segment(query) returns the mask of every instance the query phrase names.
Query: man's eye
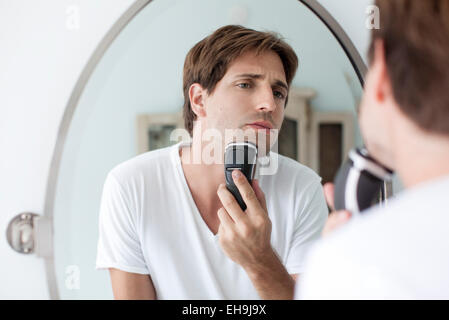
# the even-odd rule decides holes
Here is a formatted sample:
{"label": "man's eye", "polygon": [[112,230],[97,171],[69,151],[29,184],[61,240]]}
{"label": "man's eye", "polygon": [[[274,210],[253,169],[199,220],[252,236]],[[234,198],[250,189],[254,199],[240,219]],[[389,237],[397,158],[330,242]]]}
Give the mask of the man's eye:
{"label": "man's eye", "polygon": [[249,88],[250,84],[248,83],[240,83],[236,86],[239,86],[241,88]]}
{"label": "man's eye", "polygon": [[275,96],[279,98],[280,99],[284,99],[284,94],[283,94],[279,91],[274,91]]}

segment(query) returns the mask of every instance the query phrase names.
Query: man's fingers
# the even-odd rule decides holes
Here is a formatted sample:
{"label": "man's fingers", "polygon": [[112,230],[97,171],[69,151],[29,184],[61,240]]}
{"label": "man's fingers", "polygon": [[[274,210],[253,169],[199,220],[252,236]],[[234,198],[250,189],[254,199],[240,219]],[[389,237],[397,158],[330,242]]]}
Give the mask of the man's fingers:
{"label": "man's fingers", "polygon": [[[260,212],[263,208],[259,201],[258,197],[246,178],[239,170],[233,170],[233,179],[246,205],[249,210],[249,212],[253,213]],[[238,176],[234,175],[237,174]]]}
{"label": "man's fingers", "polygon": [[220,228],[222,228],[222,230],[229,230],[233,229],[235,224],[233,220],[231,218],[228,213],[224,208],[220,208],[217,212],[218,217],[220,221]]}
{"label": "man's fingers", "polygon": [[246,218],[246,216],[242,210],[241,209],[238,203],[232,194],[226,187],[224,184],[221,184],[217,190],[217,194],[219,198],[227,212],[233,220],[237,223],[238,223]]}
{"label": "man's fingers", "polygon": [[325,185],[324,183],[323,190],[325,195],[326,201],[333,212],[335,210],[334,205],[334,187],[333,183],[326,183]]}

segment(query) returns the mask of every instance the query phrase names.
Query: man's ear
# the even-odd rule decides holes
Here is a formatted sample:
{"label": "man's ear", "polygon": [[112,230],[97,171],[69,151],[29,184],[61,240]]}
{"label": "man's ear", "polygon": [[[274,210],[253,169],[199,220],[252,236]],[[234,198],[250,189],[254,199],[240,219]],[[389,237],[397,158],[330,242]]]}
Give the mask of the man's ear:
{"label": "man's ear", "polygon": [[204,117],[206,116],[206,112],[205,108],[204,101],[207,96],[207,90],[203,88],[200,84],[196,83],[194,83],[190,86],[189,91],[189,96],[192,110],[196,115],[198,117]]}
{"label": "man's ear", "polygon": [[389,76],[385,56],[385,50],[384,41],[381,39],[376,39],[374,45],[374,56],[371,68],[373,72],[373,85],[375,97],[378,103],[382,103],[389,99],[393,98],[392,95],[392,91],[391,82]]}

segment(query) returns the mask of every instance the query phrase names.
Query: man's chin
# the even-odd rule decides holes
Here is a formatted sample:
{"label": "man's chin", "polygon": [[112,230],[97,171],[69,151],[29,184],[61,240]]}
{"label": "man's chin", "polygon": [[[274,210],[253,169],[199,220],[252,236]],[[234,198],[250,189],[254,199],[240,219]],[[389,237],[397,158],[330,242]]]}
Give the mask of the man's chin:
{"label": "man's chin", "polygon": [[[259,156],[268,156],[272,146],[277,138],[277,129],[266,130],[256,129],[247,125],[241,127],[236,129],[228,129],[225,133],[225,145],[226,145],[232,142],[250,142],[256,145],[258,149]],[[271,145],[270,140],[274,140]]]}
{"label": "man's chin", "polygon": [[246,137],[245,141],[248,141],[254,143],[260,149],[264,149],[269,150],[271,149],[270,142],[270,138],[272,138],[274,133],[273,130],[253,129],[255,128],[249,127],[244,130],[246,135],[244,136]]}

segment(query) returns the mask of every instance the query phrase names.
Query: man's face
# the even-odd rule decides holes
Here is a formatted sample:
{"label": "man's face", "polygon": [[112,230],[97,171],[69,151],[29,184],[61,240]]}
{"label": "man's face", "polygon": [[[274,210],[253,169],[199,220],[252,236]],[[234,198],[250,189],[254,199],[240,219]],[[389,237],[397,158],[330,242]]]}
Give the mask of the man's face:
{"label": "man's face", "polygon": [[226,137],[224,133],[226,129],[239,129],[246,130],[256,135],[260,133],[261,141],[255,141],[258,145],[264,140],[267,152],[271,147],[267,130],[247,125],[259,121],[267,121],[273,129],[280,129],[283,121],[285,101],[288,91],[283,65],[279,56],[274,51],[268,51],[257,56],[252,52],[248,52],[235,59],[228,67],[226,74],[217,84],[211,95],[207,95],[204,101],[206,116],[201,119],[205,128],[214,128],[223,134],[223,140],[225,144],[232,141],[225,141]]}

